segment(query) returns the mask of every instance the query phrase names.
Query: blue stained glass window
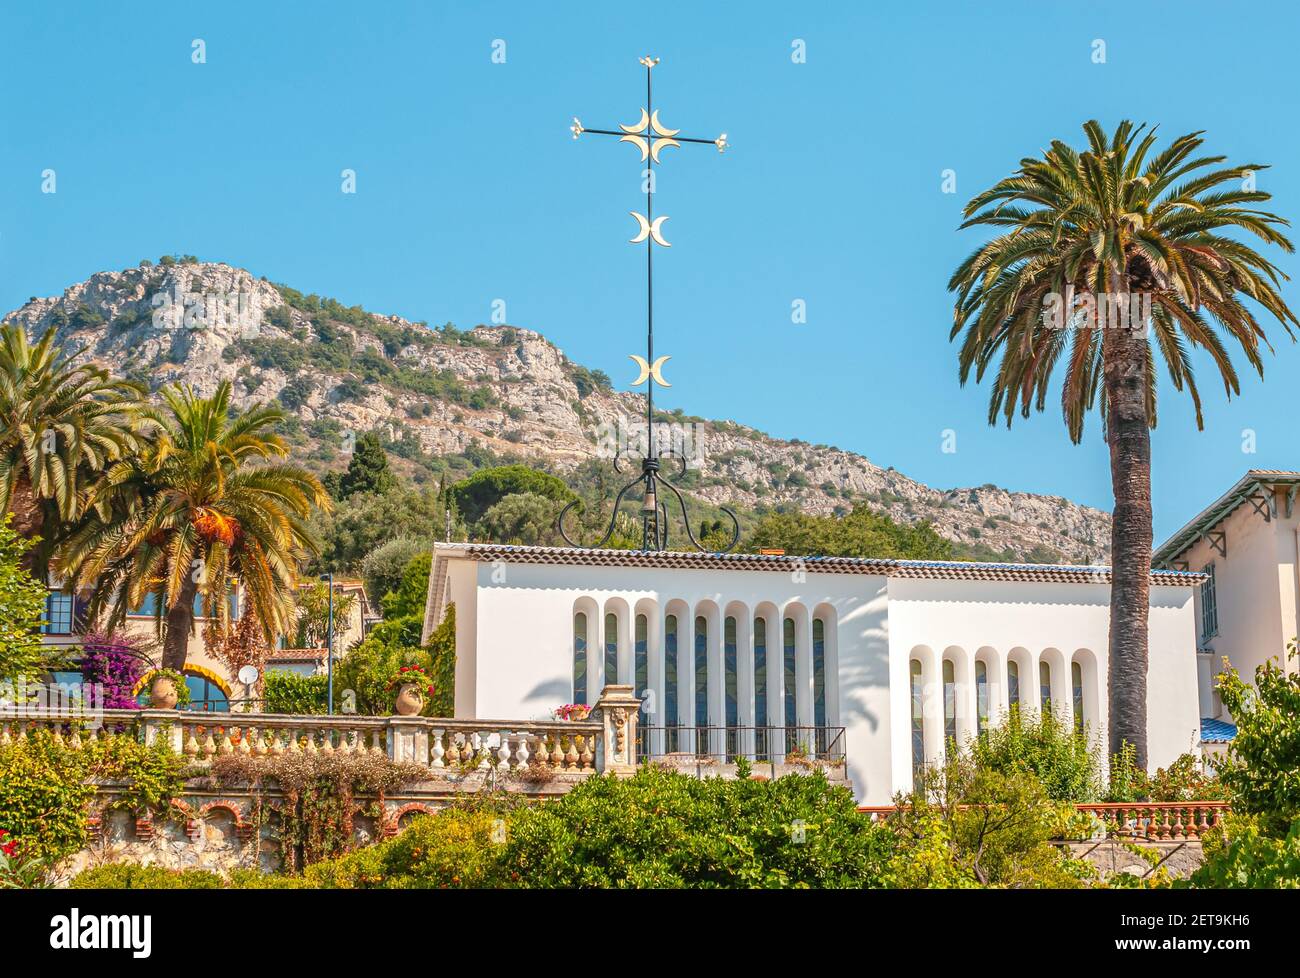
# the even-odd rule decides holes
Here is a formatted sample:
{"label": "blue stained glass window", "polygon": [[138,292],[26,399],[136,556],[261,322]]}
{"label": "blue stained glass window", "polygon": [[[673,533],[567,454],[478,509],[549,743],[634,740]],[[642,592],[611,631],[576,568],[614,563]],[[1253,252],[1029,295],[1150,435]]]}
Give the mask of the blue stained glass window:
{"label": "blue stained glass window", "polygon": [[737,662],[737,642],[736,621],[733,616],[725,619],[724,634],[724,661],[726,726],[735,727],[738,723]]}
{"label": "blue stained glass window", "polygon": [[795,625],[793,619],[785,618],[783,627],[784,651],[783,657],[785,724],[787,728],[796,726],[796,663]]}
{"label": "blue stained glass window", "polygon": [[644,697],[648,683],[648,643],[647,639],[648,623],[645,615],[638,615],[635,620],[634,669],[634,692],[639,697]]}
{"label": "blue stained glass window", "polygon": [[816,618],[813,623],[813,673],[814,695],[814,722],[817,727],[825,727],[827,723],[825,660],[825,622]]}
{"label": "blue stained glass window", "polygon": [[617,629],[618,625],[617,616],[612,613],[605,615],[605,655],[604,659],[605,671],[604,681],[606,685],[618,683],[618,636]]}
{"label": "blue stained glass window", "polygon": [[678,724],[678,623],[676,615],[668,615],[665,620],[665,667],[664,726],[675,728]]}
{"label": "blue stained glass window", "polygon": [[577,613],[574,617],[574,655],[573,678],[573,704],[587,704],[587,644],[588,640],[587,625],[587,617],[585,613]]}
{"label": "blue stained glass window", "polygon": [[707,674],[707,657],[708,627],[706,618],[698,615],[695,621],[695,718],[697,727],[708,727]]}

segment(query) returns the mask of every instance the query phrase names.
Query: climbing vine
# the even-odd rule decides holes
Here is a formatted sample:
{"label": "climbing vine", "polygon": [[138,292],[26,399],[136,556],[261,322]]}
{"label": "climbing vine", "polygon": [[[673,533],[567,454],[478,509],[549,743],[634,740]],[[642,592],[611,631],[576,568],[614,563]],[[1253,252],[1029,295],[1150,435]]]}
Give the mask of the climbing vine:
{"label": "climbing vine", "polygon": [[[223,756],[213,760],[208,779],[220,786],[246,785],[253,797],[252,818],[254,839],[260,837],[263,825],[271,824],[284,871],[294,872],[323,859],[332,858],[352,850],[358,793],[374,797],[359,813],[379,818],[386,794],[429,776],[427,770],[413,763],[396,763],[381,755],[340,753],[328,754],[295,752],[267,757]],[[271,786],[279,788],[277,796],[267,795]]]}

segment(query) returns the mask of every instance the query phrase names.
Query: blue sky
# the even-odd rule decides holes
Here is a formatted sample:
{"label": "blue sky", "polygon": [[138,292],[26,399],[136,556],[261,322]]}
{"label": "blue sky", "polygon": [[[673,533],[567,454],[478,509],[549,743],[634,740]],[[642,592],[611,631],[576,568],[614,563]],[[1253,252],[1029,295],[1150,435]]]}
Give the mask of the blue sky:
{"label": "blue sky", "polygon": [[[1152,121],[1168,135],[1206,128],[1211,150],[1274,166],[1257,178],[1278,212],[1300,221],[1300,128],[1294,124],[1296,9],[1292,4],[1132,3],[702,4],[226,3],[34,4],[1,12],[0,310],[55,293],[95,272],[174,252],[245,266],[256,274],[383,312],[465,327],[490,320],[493,299],[505,299],[509,322],[541,331],[577,360],[628,384],[643,331],[643,261],[627,211],[639,207],[639,164],[632,148],[597,136],[574,142],[566,130],[572,115],[599,129],[635,121],[644,97],[640,54],[659,55],[655,92],[665,124],[705,138],[726,130],[733,148],[721,157],[710,146],[666,150],[655,202],[673,249],[655,255],[658,352],[672,354],[663,405],[749,423],[773,434],[853,449],[937,487],[997,483],[1110,508],[1109,461],[1094,418],[1083,446],[1070,445],[1057,409],[1008,429],[986,425],[987,388],[958,386],[946,279],[979,235],[956,230],[962,203],[1057,137],[1078,142],[1085,119]],[[1188,405],[1165,384],[1153,451],[1157,543],[1252,467],[1299,468],[1292,403],[1300,352],[1279,330],[1264,382],[1246,377],[1242,397],[1228,405],[1201,358],[1208,429],[1197,433]],[[340,193],[342,169],[357,171],[357,194]],[[57,194],[41,194],[41,172],[56,170]],[[942,170],[956,171],[957,194],[941,193]],[[207,64],[191,63],[193,39],[206,42]],[[807,324],[791,323],[793,300],[806,301]],[[941,452],[943,430],[957,432],[957,452]],[[1256,454],[1242,452],[1243,428],[1255,431]],[[1093,40],[1106,42],[1106,64],[1092,63]],[[794,40],[806,43],[806,63],[791,62]],[[1295,276],[1300,261],[1278,253],[1281,268]],[[505,41],[505,64],[492,63],[494,40]]]}

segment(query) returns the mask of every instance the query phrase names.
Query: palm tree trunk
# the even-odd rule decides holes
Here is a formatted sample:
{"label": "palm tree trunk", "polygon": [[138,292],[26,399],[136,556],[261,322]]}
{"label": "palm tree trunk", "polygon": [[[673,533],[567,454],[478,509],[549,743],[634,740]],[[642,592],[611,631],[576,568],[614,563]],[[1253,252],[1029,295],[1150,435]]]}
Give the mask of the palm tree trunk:
{"label": "palm tree trunk", "polygon": [[[44,510],[39,499],[33,493],[31,483],[25,474],[20,474],[10,499],[10,508],[13,513],[12,529],[24,539],[29,540],[41,534],[44,522]],[[37,547],[33,546],[26,551],[20,560],[20,566],[31,574],[36,568],[36,556]]]}
{"label": "palm tree trunk", "polygon": [[192,629],[194,617],[194,600],[198,590],[198,583],[193,581],[191,575],[187,575],[184,580],[177,601],[166,613],[163,646],[163,668],[182,671],[187,657],[188,642]]}
{"label": "palm tree trunk", "polygon": [[1109,445],[1114,503],[1111,542],[1112,573],[1109,632],[1109,751],[1115,755],[1127,741],[1134,748],[1137,767],[1147,770],[1147,693],[1149,593],[1152,546],[1152,522],[1150,468],[1150,432],[1146,404],[1147,374],[1147,342],[1144,321],[1133,328],[1113,325],[1103,331],[1104,380],[1108,403],[1107,440]]}

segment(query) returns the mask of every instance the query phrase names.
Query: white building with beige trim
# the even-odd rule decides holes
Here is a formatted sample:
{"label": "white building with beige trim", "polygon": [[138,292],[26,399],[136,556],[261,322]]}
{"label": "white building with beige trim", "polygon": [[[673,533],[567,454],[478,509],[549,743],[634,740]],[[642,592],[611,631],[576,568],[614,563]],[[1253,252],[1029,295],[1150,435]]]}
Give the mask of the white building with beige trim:
{"label": "white building with beige trim", "polygon": [[1153,567],[1198,571],[1206,577],[1194,594],[1200,715],[1217,736],[1231,736],[1231,726],[1210,720],[1230,721],[1214,687],[1214,677],[1222,671],[1224,658],[1249,682],[1260,665],[1270,660],[1292,674],[1300,664],[1286,656],[1286,647],[1300,631],[1300,471],[1250,470],[1231,488],[1171,536],[1154,554]]}
{"label": "white building with beige trim", "polygon": [[[563,703],[592,702],[607,683],[631,684],[642,701],[641,751],[646,757],[697,757],[723,766],[741,757],[775,762],[810,756],[842,758],[860,803],[881,804],[911,785],[916,767],[940,762],[948,739],[963,742],[1002,718],[1011,704],[1030,714],[1047,708],[1106,743],[1109,571],[1105,568],[752,555],[692,554],[443,543],[434,549],[424,630],[426,641],[452,602],[456,607],[456,717],[542,719]],[[1199,747],[1199,723],[1194,592],[1204,579],[1197,571],[1160,570],[1152,572],[1148,695],[1149,757],[1153,769]]]}

